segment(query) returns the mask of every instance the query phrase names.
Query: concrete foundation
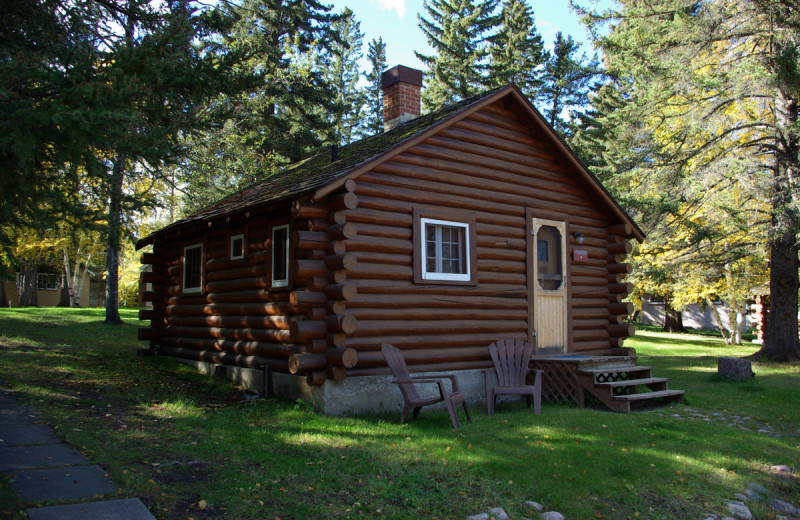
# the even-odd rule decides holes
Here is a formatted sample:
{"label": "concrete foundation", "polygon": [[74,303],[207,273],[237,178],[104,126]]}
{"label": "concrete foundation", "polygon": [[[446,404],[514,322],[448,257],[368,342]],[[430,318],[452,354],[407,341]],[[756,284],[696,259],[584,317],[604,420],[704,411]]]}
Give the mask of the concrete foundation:
{"label": "concrete foundation", "polygon": [[[316,410],[327,415],[342,416],[356,415],[368,413],[401,412],[403,401],[399,387],[391,382],[393,377],[389,375],[353,377],[340,381],[326,380],[322,386],[308,386],[305,377],[278,373],[269,374],[268,392],[265,393],[266,374],[262,370],[228,366],[198,361],[181,359],[180,361],[194,367],[202,373],[224,378],[233,382],[249,393],[261,396],[274,396],[284,400],[295,401],[300,399]],[[461,390],[466,394],[468,406],[472,409],[485,406],[484,370],[469,370],[456,373]],[[420,384],[417,389],[422,396],[438,395],[438,387],[434,384]],[[438,403],[425,409],[445,409],[444,403]],[[445,381],[445,390],[451,391],[450,381]],[[414,376],[424,376],[424,373],[415,373]]]}

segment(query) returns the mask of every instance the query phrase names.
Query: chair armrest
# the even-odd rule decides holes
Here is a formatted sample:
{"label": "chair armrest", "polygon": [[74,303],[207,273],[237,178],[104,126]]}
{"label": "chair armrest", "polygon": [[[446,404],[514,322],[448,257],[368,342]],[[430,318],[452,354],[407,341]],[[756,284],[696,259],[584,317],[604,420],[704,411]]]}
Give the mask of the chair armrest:
{"label": "chair armrest", "polygon": [[536,369],[528,368],[527,370],[527,374],[531,374],[531,373],[535,374],[534,380],[534,384],[535,384],[537,380],[541,380],[544,371],[540,369]]}
{"label": "chair armrest", "polygon": [[442,379],[436,376],[433,377],[423,376],[416,377],[412,375],[410,380],[393,380],[392,383],[426,383],[437,384],[440,394],[441,398],[444,399],[447,394]]}

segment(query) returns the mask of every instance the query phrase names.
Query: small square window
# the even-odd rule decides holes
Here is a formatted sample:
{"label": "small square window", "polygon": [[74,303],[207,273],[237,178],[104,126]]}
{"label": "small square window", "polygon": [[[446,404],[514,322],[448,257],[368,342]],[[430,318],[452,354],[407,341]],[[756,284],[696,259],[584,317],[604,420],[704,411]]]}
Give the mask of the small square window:
{"label": "small square window", "polygon": [[230,256],[231,259],[240,259],[244,257],[244,234],[240,234],[231,237],[230,245],[231,243]]}
{"label": "small square window", "polygon": [[289,225],[274,227],[272,231],[272,287],[287,287],[289,284]]}
{"label": "small square window", "polygon": [[429,280],[470,281],[469,224],[422,218],[420,222],[423,240],[422,247],[422,280]]}
{"label": "small square window", "polygon": [[197,293],[202,291],[203,259],[203,248],[202,244],[184,247],[183,271],[183,290],[187,293]]}

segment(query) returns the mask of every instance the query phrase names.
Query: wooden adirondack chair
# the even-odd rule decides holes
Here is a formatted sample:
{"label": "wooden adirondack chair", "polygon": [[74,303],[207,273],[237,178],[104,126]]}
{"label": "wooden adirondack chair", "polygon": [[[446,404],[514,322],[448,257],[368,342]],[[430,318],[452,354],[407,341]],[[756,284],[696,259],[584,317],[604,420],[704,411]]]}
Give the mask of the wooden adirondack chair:
{"label": "wooden adirondack chair", "polygon": [[[411,376],[408,369],[401,351],[392,345],[383,343],[381,350],[386,361],[394,376],[393,382],[399,386],[404,400],[400,423],[404,422],[409,411],[413,410],[413,418],[417,417],[421,407],[443,401],[445,402],[454,428],[458,429],[460,425],[456,408],[458,404],[462,405],[468,421],[472,421],[467,407],[465,395],[461,392],[456,375],[446,374]],[[416,384],[437,384],[439,395],[431,397],[420,397],[416,388]],[[450,379],[452,391],[447,393],[444,382],[445,379]]]}
{"label": "wooden adirondack chair", "polygon": [[[485,380],[488,415],[493,415],[497,395],[515,395],[526,396],[528,408],[533,398],[535,414],[539,414],[541,410],[541,384],[543,371],[528,368],[533,346],[526,342],[521,340],[503,340],[491,344],[488,348],[495,368],[484,371]],[[528,384],[527,378],[529,374],[533,374],[533,384]],[[493,382],[496,377],[497,383]]]}

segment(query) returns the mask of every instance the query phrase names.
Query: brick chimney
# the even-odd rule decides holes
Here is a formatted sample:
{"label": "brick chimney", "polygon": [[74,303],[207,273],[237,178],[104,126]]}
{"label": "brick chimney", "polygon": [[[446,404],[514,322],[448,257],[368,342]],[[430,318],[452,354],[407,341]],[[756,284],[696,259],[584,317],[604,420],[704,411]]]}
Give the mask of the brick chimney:
{"label": "brick chimney", "polygon": [[399,65],[381,74],[381,82],[383,93],[383,106],[384,130],[387,131],[406,121],[418,117],[421,112],[420,96],[422,84],[422,71]]}

